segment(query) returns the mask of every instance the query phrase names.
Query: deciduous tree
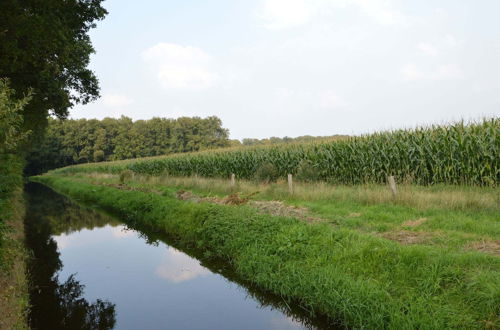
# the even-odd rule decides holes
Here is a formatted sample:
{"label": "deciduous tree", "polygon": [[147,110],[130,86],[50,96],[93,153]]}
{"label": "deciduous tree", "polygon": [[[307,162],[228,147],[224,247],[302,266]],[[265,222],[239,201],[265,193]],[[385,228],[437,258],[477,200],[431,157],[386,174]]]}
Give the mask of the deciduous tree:
{"label": "deciduous tree", "polygon": [[86,104],[99,96],[98,80],[92,71],[88,69],[89,57],[94,51],[88,33],[90,29],[95,27],[95,22],[104,18],[107,12],[101,5],[103,0],[1,0],[0,5],[0,77],[9,78],[18,98],[26,94],[29,89],[33,89],[33,97],[24,114],[26,127],[41,130],[45,124],[48,113],[50,112],[61,118],[67,117],[69,108],[78,103]]}

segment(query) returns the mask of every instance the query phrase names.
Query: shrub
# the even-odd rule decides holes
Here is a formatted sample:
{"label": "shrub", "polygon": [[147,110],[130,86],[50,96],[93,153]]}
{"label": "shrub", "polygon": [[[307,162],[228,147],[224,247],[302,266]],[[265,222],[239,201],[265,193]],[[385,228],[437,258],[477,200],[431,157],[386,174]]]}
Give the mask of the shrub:
{"label": "shrub", "polygon": [[119,181],[120,179],[120,184],[124,184],[127,180],[130,180],[133,176],[133,172],[130,170],[124,170],[120,172]]}
{"label": "shrub", "polygon": [[95,150],[93,154],[93,158],[95,162],[99,162],[103,161],[105,156],[104,151],[100,150]]}

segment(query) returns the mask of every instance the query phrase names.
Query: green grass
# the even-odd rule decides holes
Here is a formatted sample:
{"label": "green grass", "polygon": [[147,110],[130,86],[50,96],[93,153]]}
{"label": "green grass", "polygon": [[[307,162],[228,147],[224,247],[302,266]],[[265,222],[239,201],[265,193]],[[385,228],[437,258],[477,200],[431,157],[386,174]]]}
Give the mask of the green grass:
{"label": "green grass", "polygon": [[[259,191],[252,199],[263,200],[280,200],[291,206],[306,208],[310,217],[319,218],[334,226],[352,229],[381,236],[392,238],[404,243],[413,237],[412,244],[437,245],[450,249],[463,250],[480,247],[487,252],[494,253],[500,245],[500,208],[497,189],[485,187],[442,186],[425,187],[410,185],[400,186],[398,198],[394,200],[387,186],[372,185],[360,186],[337,186],[321,183],[299,183],[295,185],[295,193],[291,197],[286,183],[264,184],[247,181],[239,181],[236,190],[244,196]],[[198,178],[194,177],[151,177],[137,176],[127,181],[127,185],[133,188],[170,194],[182,189],[191,191],[202,197],[225,196],[235,191],[229,185],[227,180]],[[98,173],[86,174],[81,173],[70,176],[72,179],[97,184],[118,184],[118,176]],[[422,223],[414,227],[406,223],[424,218]]]}
{"label": "green grass", "polygon": [[[181,201],[174,197],[174,191],[182,185],[165,186],[162,182],[130,181],[129,186],[144,190],[124,190],[102,184],[117,183],[117,178],[73,176],[67,177],[50,175],[33,178],[84,203],[95,204],[120,216],[128,222],[140,223],[176,236],[179,240],[205,251],[205,255],[224,258],[242,278],[289,300],[299,301],[304,309],[341,321],[346,327],[406,329],[485,328],[498,326],[500,311],[500,257],[481,252],[461,250],[461,235],[498,238],[498,219],[490,217],[496,210],[487,197],[480,202],[488,206],[483,216],[472,205],[470,209],[455,203],[444,204],[443,208],[419,206],[404,201],[379,203],[369,198],[370,193],[358,194],[360,198],[352,200],[348,198],[336,200],[315,197],[300,199],[296,196],[285,199],[289,204],[308,205],[316,215],[322,215],[328,221],[311,224],[301,220],[264,214],[248,206],[233,206]],[[422,244],[404,245],[379,236],[400,227],[403,222],[418,217],[430,218],[422,226],[429,232],[456,233],[456,248],[444,245]],[[264,200],[281,194],[279,186],[261,196]],[[198,188],[198,193],[223,194],[223,190]],[[454,224],[443,221],[448,216],[453,218]],[[362,213],[356,217],[348,216],[355,212]],[[477,219],[479,225],[470,222]]]}
{"label": "green grass", "polygon": [[28,257],[28,253],[24,245],[24,201],[21,187],[14,187],[15,189],[8,194],[7,198],[5,193],[0,200],[0,329],[28,329],[28,321],[27,317],[29,308],[28,281],[26,271],[26,261]]}

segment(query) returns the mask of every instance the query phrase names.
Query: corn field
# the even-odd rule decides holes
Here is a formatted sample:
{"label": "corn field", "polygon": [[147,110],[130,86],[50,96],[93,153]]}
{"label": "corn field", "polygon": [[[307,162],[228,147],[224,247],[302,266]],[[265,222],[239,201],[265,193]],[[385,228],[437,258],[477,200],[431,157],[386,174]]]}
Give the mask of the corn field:
{"label": "corn field", "polygon": [[229,177],[232,172],[240,179],[252,179],[257,169],[265,163],[270,163],[274,165],[281,177],[285,178],[288,173],[295,174],[301,160],[308,160],[317,171],[321,180],[341,184],[385,183],[387,175],[394,175],[398,181],[426,185],[439,183],[496,186],[500,176],[499,156],[500,152],[500,118],[493,118],[474,123],[466,124],[462,122],[447,126],[438,126],[424,127],[411,130],[399,130],[372,134],[335,142],[312,144],[281,145],[268,147],[242,148],[175,155],[146,159],[139,159],[121,162],[99,163],[67,168],[58,171],[96,171],[116,173],[125,169],[129,169],[138,174],[184,176],[197,175],[205,177]]}

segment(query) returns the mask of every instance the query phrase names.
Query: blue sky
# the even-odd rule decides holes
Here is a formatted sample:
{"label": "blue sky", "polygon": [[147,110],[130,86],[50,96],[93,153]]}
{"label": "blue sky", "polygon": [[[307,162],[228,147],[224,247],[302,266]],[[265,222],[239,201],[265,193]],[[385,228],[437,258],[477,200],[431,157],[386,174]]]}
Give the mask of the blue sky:
{"label": "blue sky", "polygon": [[95,118],[127,116],[137,119],[147,119],[152,117],[219,116],[234,138],[280,136],[358,134],[380,130],[500,115],[500,19],[500,1],[490,0],[409,1],[397,0],[312,0],[154,1],[108,0],[103,3],[110,13],[91,34],[97,53],[92,57],[91,66],[101,80],[102,98],[92,104],[75,107],[71,112],[72,118]]}

